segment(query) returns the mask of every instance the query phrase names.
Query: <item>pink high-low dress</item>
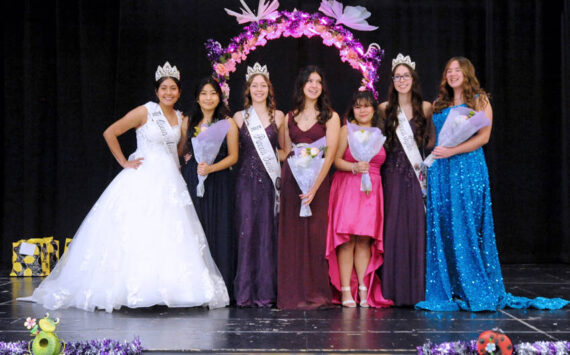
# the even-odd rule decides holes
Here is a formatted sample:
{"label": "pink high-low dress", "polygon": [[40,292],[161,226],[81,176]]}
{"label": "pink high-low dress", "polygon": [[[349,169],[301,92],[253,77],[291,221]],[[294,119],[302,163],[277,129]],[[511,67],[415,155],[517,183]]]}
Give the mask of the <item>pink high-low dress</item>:
{"label": "pink high-low dress", "polygon": [[[382,237],[384,213],[383,208],[383,194],[380,168],[386,158],[386,153],[383,147],[378,154],[370,161],[369,173],[372,184],[372,191],[367,194],[360,190],[361,174],[354,174],[349,171],[337,171],[334,175],[329,200],[326,257],[329,263],[329,274],[331,282],[334,287],[333,303],[341,303],[341,287],[339,270],[336,251],[337,247],[349,241],[351,235],[366,236],[372,238],[371,249],[371,257],[364,280],[365,285],[368,289],[368,304],[372,307],[389,307],[394,303],[384,298],[382,294],[380,281],[375,271],[383,264],[383,242]],[[350,284],[353,297],[359,304],[358,291],[358,280],[354,268]],[[356,162],[347,146],[343,159],[350,162]]]}

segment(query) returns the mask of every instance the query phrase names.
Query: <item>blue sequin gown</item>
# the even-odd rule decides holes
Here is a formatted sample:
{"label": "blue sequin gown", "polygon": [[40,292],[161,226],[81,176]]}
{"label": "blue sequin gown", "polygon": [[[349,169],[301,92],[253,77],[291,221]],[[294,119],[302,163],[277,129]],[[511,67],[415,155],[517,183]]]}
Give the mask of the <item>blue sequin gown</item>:
{"label": "blue sequin gown", "polygon": [[[557,309],[566,306],[569,302],[560,298],[550,299],[539,297],[535,299],[514,296],[506,292],[503,281],[495,239],[487,164],[481,147],[471,152],[456,155],[446,159],[436,160],[428,172],[427,235],[426,260],[426,287],[425,300],[416,304],[416,308],[437,311],[494,311],[505,307],[520,308]],[[438,135],[451,108],[446,108],[442,112],[433,114],[433,121]]]}

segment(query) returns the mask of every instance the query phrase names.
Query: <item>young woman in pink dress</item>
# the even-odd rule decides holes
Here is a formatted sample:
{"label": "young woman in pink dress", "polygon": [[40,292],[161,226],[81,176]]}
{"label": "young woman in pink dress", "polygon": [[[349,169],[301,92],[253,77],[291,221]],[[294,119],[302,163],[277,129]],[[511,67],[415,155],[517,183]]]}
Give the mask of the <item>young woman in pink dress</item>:
{"label": "young woman in pink dress", "polygon": [[[388,307],[394,303],[383,298],[380,281],[375,272],[383,263],[383,243],[382,239],[383,221],[383,195],[380,168],[387,156],[383,146],[370,162],[358,161],[352,156],[348,142],[348,128],[345,124],[341,129],[338,148],[335,160],[336,173],[334,174],[329,201],[326,257],[329,263],[329,275],[334,288],[333,302],[340,303],[346,307],[356,307],[357,301],[361,307]],[[346,121],[363,127],[376,127],[379,115],[377,102],[370,91],[354,93],[349,111],[346,116]],[[362,172],[370,175],[372,186],[371,192],[360,191]]]}

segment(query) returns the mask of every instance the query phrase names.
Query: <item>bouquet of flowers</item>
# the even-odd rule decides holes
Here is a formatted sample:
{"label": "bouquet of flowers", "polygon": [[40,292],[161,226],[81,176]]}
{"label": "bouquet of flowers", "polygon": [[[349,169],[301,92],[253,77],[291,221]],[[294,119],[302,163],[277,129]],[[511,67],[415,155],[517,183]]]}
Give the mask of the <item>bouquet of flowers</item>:
{"label": "bouquet of flowers", "polygon": [[[483,112],[479,112],[467,107],[457,107],[451,109],[445,122],[438,136],[438,145],[446,147],[454,147],[462,143],[475,134],[478,130],[491,124],[490,119],[486,117]],[[432,152],[424,161],[423,164],[429,168],[433,163],[435,159]]]}
{"label": "bouquet of flowers", "polygon": [[[192,145],[195,158],[198,163],[204,162],[209,165],[213,163],[218,153],[224,139],[229,129],[229,120],[223,119],[210,126],[202,126],[196,130],[195,135],[191,140]],[[203,197],[205,190],[204,182],[208,176],[203,176],[198,174],[197,197]]]}
{"label": "bouquet of flowers", "polygon": [[[294,149],[294,155],[287,159],[288,162],[293,175],[297,183],[303,194],[307,193],[313,186],[319,174],[324,163],[324,154],[326,150],[326,137],[322,137],[321,139],[309,144],[297,145]],[[303,199],[301,204],[300,215],[302,217],[306,217],[313,216],[310,207],[304,203],[306,199]]]}
{"label": "bouquet of flowers", "polygon": [[[375,127],[362,127],[355,124],[347,123],[348,133],[348,142],[351,154],[358,161],[370,162],[375,155],[380,151],[386,139],[379,128]],[[372,185],[369,173],[368,172],[361,174],[361,182],[360,191],[363,191],[367,194],[372,191]]]}

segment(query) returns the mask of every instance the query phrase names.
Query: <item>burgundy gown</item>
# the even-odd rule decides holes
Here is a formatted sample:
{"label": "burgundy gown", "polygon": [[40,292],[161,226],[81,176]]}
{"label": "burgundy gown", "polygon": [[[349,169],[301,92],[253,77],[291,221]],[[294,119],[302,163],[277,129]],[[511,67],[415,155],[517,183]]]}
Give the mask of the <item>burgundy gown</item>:
{"label": "burgundy gown", "polygon": [[[278,265],[277,306],[282,309],[310,309],[323,308],[332,306],[332,291],[328,275],[328,264],[325,257],[328,204],[331,180],[327,174],[310,205],[312,213],[312,217],[299,217],[301,202],[299,196],[301,192],[286,160],[282,169],[282,182],[280,208],[278,242]],[[290,112],[288,119],[288,127],[291,140],[294,144],[303,143],[311,143],[326,135],[326,126],[316,123],[307,131],[303,131],[298,127]]]}
{"label": "burgundy gown", "polygon": [[[276,267],[277,219],[274,213],[275,192],[273,183],[262,162],[257,152],[245,123],[239,130],[240,150],[240,158],[238,166],[236,181],[236,200],[235,219],[238,235],[238,244],[237,271],[234,285],[236,302],[238,306],[251,306],[266,307],[276,304]],[[273,148],[278,146],[278,131],[276,126],[273,122],[265,130]]]}

